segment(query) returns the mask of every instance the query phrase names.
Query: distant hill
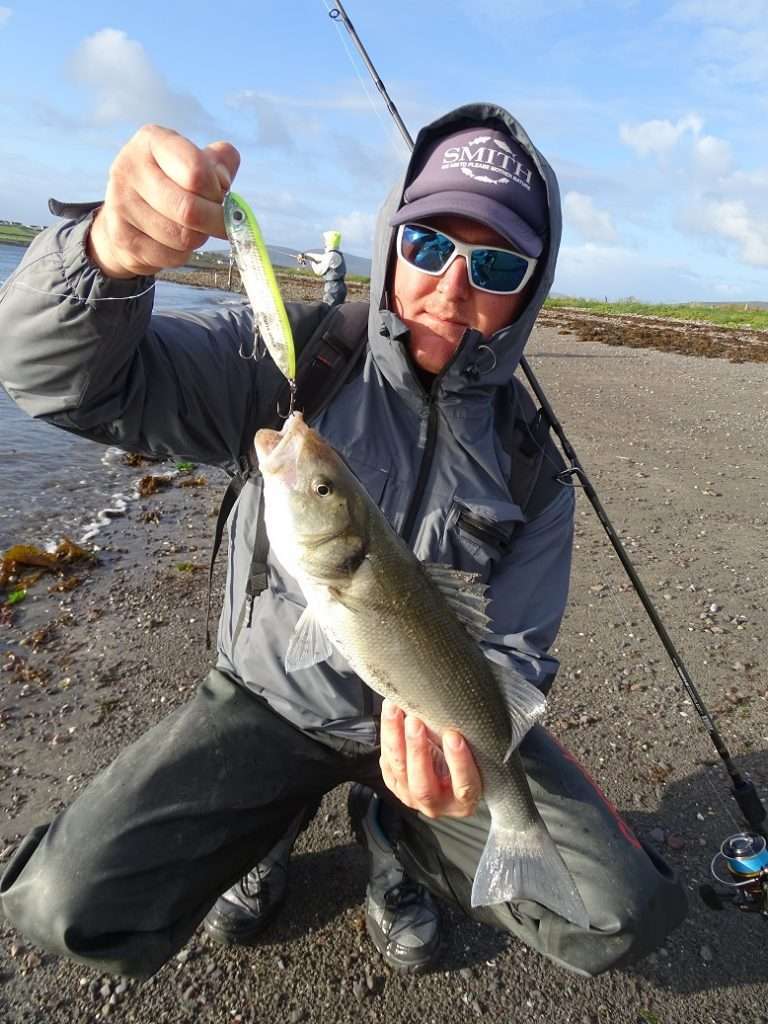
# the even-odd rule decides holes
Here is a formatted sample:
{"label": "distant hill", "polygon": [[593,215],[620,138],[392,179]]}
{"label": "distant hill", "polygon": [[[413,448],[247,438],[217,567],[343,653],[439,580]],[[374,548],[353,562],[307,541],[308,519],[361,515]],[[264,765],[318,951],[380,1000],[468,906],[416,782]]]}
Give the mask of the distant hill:
{"label": "distant hill", "polygon": [[[297,269],[296,256],[300,250],[268,244],[267,249],[273,265]],[[344,252],[344,256],[348,274],[370,277],[371,269],[371,261],[367,259]],[[228,260],[229,254],[229,249],[219,249],[213,250],[209,249],[204,252],[218,255]],[[306,251],[319,252],[321,247],[317,246],[308,246]]]}

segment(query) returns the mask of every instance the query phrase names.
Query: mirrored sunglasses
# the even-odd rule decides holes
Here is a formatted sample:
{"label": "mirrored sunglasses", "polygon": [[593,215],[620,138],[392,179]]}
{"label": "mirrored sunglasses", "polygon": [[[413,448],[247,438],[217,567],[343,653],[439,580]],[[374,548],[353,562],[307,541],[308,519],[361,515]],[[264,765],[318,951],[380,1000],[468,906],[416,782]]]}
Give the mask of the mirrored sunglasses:
{"label": "mirrored sunglasses", "polygon": [[441,276],[458,256],[463,256],[466,261],[469,279],[472,285],[479,290],[496,294],[515,294],[521,291],[529,281],[536,268],[537,260],[508,249],[464,243],[434,228],[414,223],[404,223],[398,230],[397,243],[399,256],[412,267],[431,276]]}

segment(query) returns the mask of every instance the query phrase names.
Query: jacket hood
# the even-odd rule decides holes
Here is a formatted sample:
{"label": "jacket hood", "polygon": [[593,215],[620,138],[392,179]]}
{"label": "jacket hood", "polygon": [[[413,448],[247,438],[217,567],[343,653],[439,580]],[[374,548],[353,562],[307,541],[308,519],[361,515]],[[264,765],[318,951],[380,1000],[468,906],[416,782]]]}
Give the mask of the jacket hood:
{"label": "jacket hood", "polygon": [[[392,383],[410,387],[416,379],[403,343],[407,328],[391,310],[387,286],[388,269],[392,261],[396,231],[388,222],[403,203],[403,194],[422,161],[423,152],[434,140],[463,129],[476,127],[501,128],[509,132],[530,157],[545,183],[548,207],[548,238],[540,259],[527,304],[512,323],[496,332],[491,339],[484,339],[478,331],[467,331],[456,355],[440,377],[443,389],[453,392],[477,386],[490,387],[506,384],[514,374],[535,321],[553,282],[562,229],[559,187],[553,169],[531,141],[523,126],[506,110],[496,105],[484,103],[473,103],[459,107],[434,121],[419,132],[405,173],[384,202],[378,217],[372,263],[370,295],[369,338],[374,357],[382,370]],[[485,341],[489,347],[479,349]]]}

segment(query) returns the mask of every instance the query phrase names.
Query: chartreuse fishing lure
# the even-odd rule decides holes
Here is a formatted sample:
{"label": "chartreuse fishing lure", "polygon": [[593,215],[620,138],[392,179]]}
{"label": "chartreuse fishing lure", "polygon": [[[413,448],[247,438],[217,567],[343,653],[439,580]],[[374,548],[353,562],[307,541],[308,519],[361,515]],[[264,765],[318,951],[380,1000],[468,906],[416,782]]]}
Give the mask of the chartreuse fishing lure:
{"label": "chartreuse fishing lure", "polygon": [[[224,201],[224,216],[226,232],[232,246],[237,266],[247,295],[253,309],[256,338],[250,357],[257,358],[259,349],[258,338],[262,341],[278,368],[287,379],[291,387],[291,412],[295,390],[296,370],[296,353],[291,327],[279,289],[277,281],[258,222],[251,208],[243,198],[236,193],[228,192]],[[241,355],[246,356],[241,347]]]}

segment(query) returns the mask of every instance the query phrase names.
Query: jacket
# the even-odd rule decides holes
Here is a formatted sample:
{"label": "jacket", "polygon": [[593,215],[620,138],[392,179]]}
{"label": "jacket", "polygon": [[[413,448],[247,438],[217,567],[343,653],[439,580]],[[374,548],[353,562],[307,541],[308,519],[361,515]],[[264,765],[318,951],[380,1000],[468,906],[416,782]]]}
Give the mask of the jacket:
{"label": "jacket", "polygon": [[[395,528],[403,533],[419,558],[477,572],[489,586],[491,630],[483,644],[487,657],[512,667],[546,692],[559,666],[550,652],[567,600],[574,516],[573,491],[567,487],[529,523],[510,496],[507,484],[510,465],[495,428],[496,402],[508,385],[553,278],[561,228],[559,193],[554,173],[518,123],[501,107],[474,103],[454,111],[422,130],[404,176],[385,201],[379,218],[373,260],[367,349],[361,366],[313,425],[341,453]],[[56,224],[35,238],[22,264],[0,293],[0,379],[11,397],[30,414],[99,442],[159,456],[173,456],[234,470],[242,466],[259,423],[256,413],[260,363],[238,357],[240,344],[253,338],[253,315],[247,304],[201,314],[152,312],[152,279],[108,280],[88,260],[84,247],[91,215]],[[395,233],[389,224],[423,146],[435,135],[485,121],[505,124],[529,154],[546,182],[549,204],[549,239],[529,302],[514,322],[487,339],[468,329],[453,359],[425,391],[407,354],[407,327],[387,308],[386,279]],[[380,700],[351,670],[339,653],[311,668],[286,674],[282,659],[304,603],[299,587],[270,552],[267,565],[268,585],[257,600],[248,623],[246,587],[261,495],[259,477],[249,479],[229,517],[227,579],[217,641],[217,667],[255,692],[293,724],[326,742],[377,745]],[[294,332],[312,332],[328,309],[323,303],[287,304]],[[495,360],[479,345],[490,344]]]}

